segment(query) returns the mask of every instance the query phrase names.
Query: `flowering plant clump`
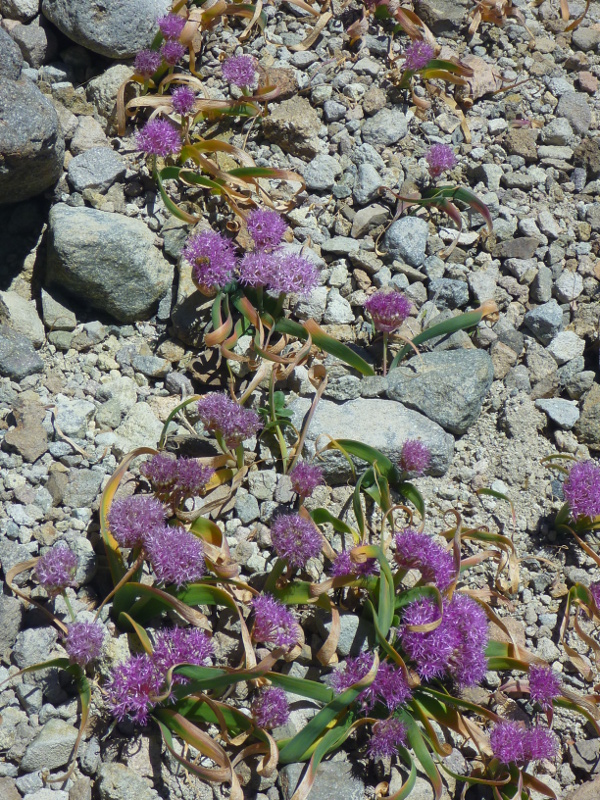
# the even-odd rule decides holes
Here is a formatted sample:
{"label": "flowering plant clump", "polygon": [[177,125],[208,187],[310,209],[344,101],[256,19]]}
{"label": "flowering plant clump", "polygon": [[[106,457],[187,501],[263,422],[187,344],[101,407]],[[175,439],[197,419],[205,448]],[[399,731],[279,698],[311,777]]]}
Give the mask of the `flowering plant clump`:
{"label": "flowering plant clump", "polygon": [[289,473],[290,478],[293,490],[303,499],[311,496],[317,487],[324,484],[323,471],[318,465],[308,463],[303,461],[297,463]]}
{"label": "flowering plant clump", "polygon": [[243,89],[247,89],[255,84],[257,78],[256,61],[254,57],[247,55],[228,58],[223,64],[222,69],[225,80]]}
{"label": "flowering plant clump", "polygon": [[66,546],[59,545],[49,550],[37,563],[35,567],[35,575],[39,583],[51,594],[57,594],[63,591],[67,586],[76,586],[75,577],[78,565],[78,556]]}
{"label": "flowering plant clump", "polygon": [[365,308],[371,316],[375,330],[383,333],[383,374],[387,374],[387,355],[388,335],[399,328],[409,315],[413,304],[402,294],[394,291],[388,292],[380,291],[371,296],[365,303]]}
{"label": "flowering plant clump", "polygon": [[430,176],[434,179],[438,178],[445,172],[452,169],[456,165],[457,161],[453,149],[449,145],[443,144],[435,144],[429,150],[426,155],[426,160],[428,164]]}
{"label": "flowering plant clump", "polygon": [[262,425],[260,417],[255,411],[243,407],[224,394],[212,393],[198,401],[197,410],[201,420],[206,429],[214,434],[224,448],[237,448],[244,440],[252,437],[261,429]]}
{"label": "flowering plant clump", "polygon": [[91,622],[74,622],[68,628],[67,634],[64,640],[64,646],[72,662],[84,666],[100,657],[105,640],[105,632],[103,627],[99,623]]}
{"label": "flowering plant clump", "polygon": [[286,514],[278,517],[271,525],[271,537],[274,549],[278,556],[286,560],[291,567],[304,568],[309,558],[315,557],[320,553],[322,545],[322,536],[312,521],[304,518],[298,514]]}
{"label": "flowering plant clump", "polygon": [[258,726],[265,729],[271,729],[285,724],[289,717],[289,707],[285,691],[279,688],[273,687],[268,687],[262,691],[260,695],[255,699],[251,707],[252,713]]}

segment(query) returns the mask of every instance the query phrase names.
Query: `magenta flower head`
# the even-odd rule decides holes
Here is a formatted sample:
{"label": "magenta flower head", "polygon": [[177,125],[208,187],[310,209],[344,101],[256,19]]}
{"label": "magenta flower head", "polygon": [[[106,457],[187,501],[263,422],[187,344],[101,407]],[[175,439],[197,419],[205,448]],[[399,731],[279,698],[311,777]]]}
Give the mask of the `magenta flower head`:
{"label": "magenta flower head", "polygon": [[431,459],[431,453],[429,447],[419,440],[413,439],[407,439],[402,446],[399,466],[405,473],[411,473],[418,476],[423,474],[429,466]]}
{"label": "magenta flower head", "polygon": [[593,600],[597,608],[600,609],[600,581],[595,581],[590,583],[589,590]]}
{"label": "magenta flower head", "polygon": [[206,489],[208,483],[213,476],[215,472],[213,468],[202,465],[195,458],[177,458],[177,474],[173,494],[177,502],[181,503],[187,499],[203,495]]}
{"label": "magenta flower head", "polygon": [[423,580],[428,583],[433,583],[442,591],[448,588],[456,576],[453,557],[444,547],[433,540],[428,534],[419,533],[409,529],[395,535],[395,541],[396,547],[395,560],[402,570],[417,569],[421,572]]}
{"label": "magenta flower head", "polygon": [[527,761],[537,761],[546,759],[553,760],[557,757],[559,750],[559,744],[557,736],[550,730],[539,725],[537,725],[525,731],[524,741]]}
{"label": "magenta flower head", "polygon": [[136,143],[139,150],[150,155],[165,157],[179,153],[181,149],[181,139],[179,131],[174,125],[167,120],[157,118],[148,121],[145,125],[136,135]]}
{"label": "magenta flower head", "polygon": [[552,708],[552,701],[561,695],[561,677],[550,666],[533,664],[529,670],[529,683],[531,700],[539,703],[544,710],[548,710]]}
{"label": "magenta flower head", "polygon": [[175,14],[169,14],[158,19],[158,24],[161,32],[165,39],[178,39],[180,36],[186,23],[185,19]]}
{"label": "magenta flower head", "polygon": [[503,764],[508,765],[512,763],[521,764],[526,761],[526,756],[524,736],[525,730],[519,723],[510,721],[501,721],[493,727],[490,733],[490,743],[494,756]]}
{"label": "magenta flower head", "polygon": [[239,265],[239,280],[242,285],[249,286],[253,288],[265,287],[269,286],[273,275],[277,267],[277,262],[274,254],[265,250],[258,250],[254,252],[246,253],[242,258]]}
{"label": "magenta flower head", "polygon": [[156,670],[153,662],[147,654],[131,656],[127,661],[115,667],[112,678],[106,688],[108,705],[111,712],[118,721],[122,721],[128,718],[141,725],[148,724],[149,714],[156,704],[161,692],[163,678]]}
{"label": "magenta flower head", "polygon": [[34,569],[35,576],[40,584],[51,596],[59,593],[69,586],[76,587],[75,577],[79,561],[77,555],[65,545],[59,545],[49,550],[45,555],[40,558]]}
{"label": "magenta flower head", "polygon": [[235,448],[245,440],[255,435],[262,427],[262,423],[258,414],[251,409],[246,408],[237,403],[223,393],[210,393],[198,401],[197,408],[201,421],[206,429],[221,436],[228,447]]}
{"label": "magenta flower head", "polygon": [[186,52],[186,47],[178,41],[174,40],[167,40],[162,46],[160,52],[165,62],[170,66],[174,66],[182,59]]}
{"label": "magenta flower head", "polygon": [[[373,656],[369,653],[365,652],[356,657],[350,657],[341,665],[335,668],[333,672],[325,679],[336,694],[340,694],[353,685],[364,678],[373,666]],[[359,697],[363,697],[364,693],[363,691]],[[368,687],[367,691],[372,687]]]}
{"label": "magenta flower head", "polygon": [[143,495],[137,495],[114,501],[111,506],[107,516],[110,530],[120,547],[132,548],[142,544],[146,535],[156,528],[163,526],[166,514],[162,504],[154,497]]}
{"label": "magenta flower head", "polygon": [[192,265],[192,276],[195,283],[201,290],[213,292],[217,289],[221,289],[233,279],[236,266],[235,248],[232,242],[217,232],[211,231],[205,231],[201,233],[192,235],[187,241],[182,251],[182,256]]}
{"label": "magenta flower head", "polygon": [[322,536],[312,521],[304,518],[298,514],[285,514],[276,518],[271,526],[271,538],[273,546],[278,556],[287,560],[290,566],[298,568],[305,568],[309,558],[318,556],[322,546]]}
{"label": "magenta flower head", "polygon": [[204,552],[202,541],[197,537],[181,527],[173,527],[164,526],[154,529],[145,537],[144,548],[159,582],[166,584],[174,584],[178,589],[190,582],[196,581],[203,577],[205,571]]}
{"label": "magenta flower head", "polygon": [[134,70],[146,80],[152,77],[161,65],[162,61],[161,55],[156,51],[147,49],[138,52],[134,61]]}
{"label": "magenta flower head", "polygon": [[171,491],[176,481],[177,475],[177,461],[175,457],[164,453],[158,453],[141,465],[140,470],[141,474],[148,480],[156,494],[162,497]]}
{"label": "magenta flower head", "polygon": [[171,94],[171,101],[175,112],[183,116],[190,114],[193,111],[196,95],[192,88],[184,85],[185,86],[180,86],[173,90]]}
{"label": "magenta flower head", "polygon": [[268,286],[270,290],[279,294],[283,293],[287,294],[294,293],[303,296],[308,295],[319,283],[319,271],[315,264],[300,255],[283,253],[276,258],[273,271]]}
{"label": "magenta flower head", "polygon": [[248,54],[229,58],[223,62],[222,69],[223,76],[225,80],[241,88],[251,87],[255,83],[257,75],[256,66],[256,59]]}
{"label": "magenta flower head", "polygon": [[568,503],[572,516],[576,519],[583,517],[593,518],[600,515],[600,465],[591,459],[578,462],[571,468],[568,476],[563,485],[564,496]]}
{"label": "magenta flower head", "polygon": [[394,291],[389,292],[379,291],[372,295],[365,303],[365,307],[371,316],[376,330],[388,333],[393,331],[400,327],[405,320],[409,315],[412,308],[411,302],[403,295]]}
{"label": "magenta flower head", "polygon": [[390,757],[397,753],[399,746],[405,746],[407,741],[407,731],[406,727],[402,721],[394,717],[390,717],[389,719],[375,722],[373,726],[371,739],[367,747],[367,753],[369,757],[373,759],[377,758]]}
{"label": "magenta flower head", "polygon": [[282,689],[274,687],[266,687],[254,701],[251,707],[251,711],[256,723],[260,728],[271,729],[285,724],[289,717],[289,707],[285,691]]}
{"label": "magenta flower head", "polygon": [[487,661],[485,653],[489,638],[487,618],[482,608],[475,600],[461,593],[456,593],[446,608],[444,616],[444,624],[458,641],[449,660],[448,673],[460,688],[475,686],[483,680],[487,669]]}
{"label": "magenta flower head", "polygon": [[440,143],[432,146],[426,154],[426,160],[428,163],[430,176],[435,179],[445,172],[453,168],[456,164],[456,158],[453,149],[448,145]]}
{"label": "magenta flower head", "polygon": [[[214,650],[212,641],[205,632],[197,628],[175,628],[164,630],[158,633],[152,657],[155,667],[163,677],[171,667],[180,664],[188,664],[200,666],[210,666]],[[189,680],[183,676],[173,675],[173,684],[186,684]]]}
{"label": "magenta flower head", "polygon": [[289,474],[293,490],[302,498],[306,498],[311,496],[316,488],[325,483],[322,470],[319,466],[302,461],[296,464]]}
{"label": "magenta flower head", "polygon": [[375,558],[367,558],[365,562],[359,564],[352,562],[349,552],[343,551],[336,556],[331,568],[331,574],[333,577],[350,575],[365,576],[379,573],[379,564]]}
{"label": "magenta flower head", "polygon": [[253,635],[254,641],[273,644],[279,647],[292,648],[299,640],[299,626],[292,614],[281,604],[268,595],[262,595],[253,599],[252,603],[255,616]]}
{"label": "magenta flower head", "polygon": [[405,69],[415,72],[426,67],[433,58],[435,53],[434,47],[430,44],[422,40],[416,40],[405,49]]}
{"label": "magenta flower head", "polygon": [[256,209],[249,213],[247,220],[247,227],[256,247],[260,249],[271,248],[275,247],[281,243],[284,234],[287,228],[287,224],[283,218],[275,211],[267,209]]}
{"label": "magenta flower head", "polygon": [[101,654],[105,638],[105,631],[101,624],[93,622],[74,622],[68,626],[67,633],[63,643],[70,660],[74,663],[84,666],[98,658]]}
{"label": "magenta flower head", "polygon": [[374,683],[370,686],[378,700],[385,704],[390,712],[394,711],[398,708],[406,703],[412,696],[412,692],[407,682],[403,671],[395,664],[388,661],[380,663]]}

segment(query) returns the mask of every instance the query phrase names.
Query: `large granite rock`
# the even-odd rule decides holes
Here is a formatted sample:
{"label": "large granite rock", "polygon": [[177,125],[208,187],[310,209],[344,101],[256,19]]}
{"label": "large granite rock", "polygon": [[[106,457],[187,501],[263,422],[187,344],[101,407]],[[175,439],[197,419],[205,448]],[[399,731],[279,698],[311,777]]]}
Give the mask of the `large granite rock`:
{"label": "large granite rock", "polygon": [[478,418],[483,401],[491,385],[494,374],[492,360],[486,352],[479,350],[465,350],[461,349],[423,354],[411,360],[407,366],[392,370],[388,376],[388,397],[401,402],[410,408],[419,411],[451,433],[463,435]]}
{"label": "large granite rock", "polygon": [[50,286],[55,286],[74,295],[81,301],[109,314],[121,322],[131,322],[149,317],[155,309],[158,301],[165,295],[173,280],[173,268],[154,245],[154,236],[143,222],[116,214],[88,208],[74,208],[64,204],[58,204],[50,211],[46,282]]}
{"label": "large granite rock", "polygon": [[73,41],[95,52],[110,58],[127,58],[133,56],[140,50],[149,46],[158,29],[156,22],[157,18],[168,13],[172,5],[170,0],[120,0],[116,2],[105,2],[105,0],[43,0],[42,7],[43,15]]}
{"label": "large granite rock", "polygon": [[[14,203],[26,200],[39,194],[54,184],[61,174],[64,156],[64,141],[55,108],[52,104],[28,78],[22,77],[17,80],[5,79],[0,82],[0,204]],[[9,59],[9,65],[13,63],[13,73],[16,68],[14,59]],[[0,51],[3,44],[0,40]]]}
{"label": "large granite rock", "polygon": [[23,58],[19,47],[11,37],[4,29],[0,28],[0,77],[16,80],[20,77],[23,63]]}

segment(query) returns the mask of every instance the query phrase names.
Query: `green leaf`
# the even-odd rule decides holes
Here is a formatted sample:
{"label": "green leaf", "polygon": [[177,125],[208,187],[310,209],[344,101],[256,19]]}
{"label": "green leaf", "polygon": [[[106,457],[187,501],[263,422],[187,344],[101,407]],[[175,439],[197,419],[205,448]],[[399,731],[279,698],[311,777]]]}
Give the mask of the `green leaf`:
{"label": "green leaf", "polygon": [[415,506],[422,519],[424,519],[426,511],[424,499],[416,487],[410,482],[403,481],[398,483],[396,487],[401,494]]}
{"label": "green leaf", "polygon": [[388,477],[392,474],[395,468],[391,461],[383,454],[376,449],[359,441],[346,439],[339,439],[329,444],[326,449],[328,450],[341,448],[352,455],[373,465],[377,464],[380,473]]}
{"label": "green leaf", "polygon": [[188,223],[196,223],[198,218],[188,213],[179,207],[169,196],[164,187],[163,179],[179,179],[179,175],[181,168],[175,167],[166,167],[161,170],[156,172],[156,178],[160,194],[163,201],[168,210],[176,217],[181,220]]}
{"label": "green leaf", "polygon": [[410,745],[432,785],[436,800],[441,797],[443,787],[441,777],[434,762],[420,730],[410,714],[401,709],[401,718],[407,728],[407,737]]}
{"label": "green leaf", "polygon": [[168,434],[168,428],[177,413],[191,403],[200,399],[200,395],[193,395],[176,406],[169,414],[163,426],[159,440],[158,446],[158,450],[163,450]]}
{"label": "green leaf", "polygon": [[335,530],[340,533],[345,533],[351,535],[356,540],[358,540],[359,536],[357,532],[347,524],[332,514],[326,508],[317,508],[310,512],[311,517],[317,525],[326,524],[331,524],[334,529]]}
{"label": "green leaf", "polygon": [[334,696],[332,689],[322,683],[279,673],[269,672],[266,676],[272,684],[281,688],[288,692],[302,696],[326,704],[331,702]]}
{"label": "green leaf", "polygon": [[[464,313],[432,326],[419,334],[412,339],[412,344],[416,346],[439,336],[446,336],[460,330],[465,330],[476,326],[480,322],[484,315],[482,311],[474,311]],[[399,363],[408,353],[414,350],[408,343],[399,351],[393,360],[390,369],[397,367]]]}

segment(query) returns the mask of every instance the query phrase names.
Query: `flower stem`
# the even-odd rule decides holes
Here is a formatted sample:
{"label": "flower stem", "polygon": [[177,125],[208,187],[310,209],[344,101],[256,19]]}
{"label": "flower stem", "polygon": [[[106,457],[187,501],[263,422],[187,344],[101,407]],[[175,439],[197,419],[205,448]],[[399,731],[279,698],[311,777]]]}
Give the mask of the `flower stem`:
{"label": "flower stem", "polygon": [[387,366],[388,344],[388,332],[384,330],[383,335],[383,376],[385,377],[387,374]]}

